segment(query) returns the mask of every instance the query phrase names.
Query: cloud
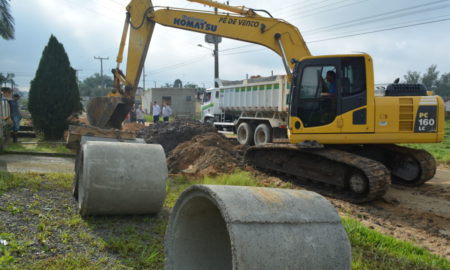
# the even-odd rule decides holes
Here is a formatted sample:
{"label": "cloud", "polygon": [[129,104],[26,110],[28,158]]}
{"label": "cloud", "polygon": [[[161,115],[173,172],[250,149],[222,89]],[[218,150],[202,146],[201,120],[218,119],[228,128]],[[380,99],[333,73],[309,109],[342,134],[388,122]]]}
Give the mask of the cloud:
{"label": "cloud", "polygon": [[[47,43],[50,34],[54,34],[64,45],[73,67],[77,69],[83,69],[79,73],[81,80],[100,71],[100,63],[93,56],[110,57],[104,64],[104,71],[106,75],[114,67],[125,15],[124,5],[129,1],[107,0],[31,0],[11,2],[13,14],[16,19],[16,40],[3,43],[0,53],[0,72],[15,72],[21,86],[26,86],[34,75],[43,49]],[[430,64],[437,64],[439,72],[450,72],[450,49],[449,51],[450,37],[445,34],[450,25],[449,21],[435,24],[307,44],[314,55],[339,54],[366,52],[373,56],[376,82],[389,82],[411,70],[424,71]],[[212,85],[213,67],[213,58],[207,50],[196,45],[205,43],[203,34],[164,27],[157,25],[150,46],[146,63],[146,72],[148,81],[171,82],[176,78]],[[344,8],[317,14],[313,16],[304,16],[311,13],[324,11],[316,2],[285,1],[282,6],[279,1],[244,1],[232,0],[229,5],[242,5],[270,11],[274,16],[284,19],[296,25],[302,31],[325,26],[386,11],[385,7],[380,2],[370,1]],[[231,79],[244,78],[246,74],[253,75],[269,75],[272,70],[277,74],[285,72],[281,60],[276,54],[260,46],[251,46],[223,52],[220,58],[220,74],[222,78]],[[154,0],[153,5],[210,10],[212,9],[195,3],[178,0]],[[249,44],[225,39],[219,48],[226,49]],[[391,10],[411,5],[407,0],[392,3]],[[322,37],[331,37],[340,33],[333,31],[321,33]],[[310,41],[317,36],[311,36],[305,40]],[[380,21],[377,26],[388,22]],[[255,52],[244,52],[251,50]]]}

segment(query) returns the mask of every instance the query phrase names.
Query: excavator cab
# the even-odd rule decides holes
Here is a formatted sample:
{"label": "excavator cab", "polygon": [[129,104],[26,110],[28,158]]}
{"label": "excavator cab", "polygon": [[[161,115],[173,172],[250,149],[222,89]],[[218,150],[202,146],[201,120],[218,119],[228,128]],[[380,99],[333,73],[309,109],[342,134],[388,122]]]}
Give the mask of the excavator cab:
{"label": "excavator cab", "polygon": [[293,133],[342,133],[342,116],[351,112],[352,121],[352,125],[358,127],[363,132],[370,129],[368,126],[368,111],[367,106],[370,95],[368,95],[368,87],[366,75],[366,63],[365,55],[357,55],[353,56],[348,56],[314,57],[302,60],[295,69],[292,98],[290,107],[293,127]]}

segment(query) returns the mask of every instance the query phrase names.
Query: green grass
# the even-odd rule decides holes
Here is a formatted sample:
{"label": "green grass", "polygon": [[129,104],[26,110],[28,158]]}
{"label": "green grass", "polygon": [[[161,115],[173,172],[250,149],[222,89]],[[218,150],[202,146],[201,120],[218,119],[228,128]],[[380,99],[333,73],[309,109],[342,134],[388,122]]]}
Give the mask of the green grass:
{"label": "green grass", "polygon": [[407,270],[414,269],[450,269],[450,262],[443,258],[433,254],[406,241],[401,241],[389,236],[384,235],[376,231],[366,227],[356,220],[351,218],[341,218],[351,242],[353,260],[352,265],[354,270],[376,269],[380,270],[389,269]]}
{"label": "green grass", "polygon": [[417,149],[422,149],[427,151],[431,153],[439,163],[447,165],[450,165],[450,120],[446,120],[445,127],[445,134],[444,139],[441,143],[419,144],[404,144],[404,147],[405,146]]}
{"label": "green grass", "polygon": [[[151,115],[145,115],[144,117],[145,121],[149,123],[153,123],[153,116]],[[170,116],[169,118],[169,122],[174,121],[175,117],[174,119],[174,116]],[[163,119],[161,115],[159,118],[160,123],[161,122],[163,122]]]}
{"label": "green grass", "polygon": [[35,152],[56,153],[72,153],[70,149],[66,148],[63,144],[57,143],[39,142],[37,143],[23,144],[19,143],[15,143],[9,144],[5,147],[5,151],[27,152]]}
{"label": "green grass", "polygon": [[[0,205],[0,238],[8,241],[8,246],[0,245],[0,269],[164,269],[164,236],[168,220],[168,208],[172,208],[180,193],[193,184],[210,184],[260,186],[261,184],[248,172],[238,171],[232,174],[193,180],[180,175],[171,176],[167,182],[167,195],[164,205],[166,210],[156,215],[138,216],[91,217],[83,218],[79,216],[76,204],[71,197],[71,189],[73,174],[0,173],[0,202],[7,202]],[[363,270],[368,269],[450,269],[450,262],[412,244],[389,237],[368,228],[352,218],[343,218],[343,223],[351,241],[353,258],[353,269]],[[22,221],[12,224],[3,220],[5,216]],[[1,196],[7,196],[5,201]]]}
{"label": "green grass", "polygon": [[72,185],[73,174],[69,173],[48,173],[44,174],[36,173],[11,173],[0,171],[0,195],[11,190],[23,188],[29,189],[33,191],[42,190],[67,189],[71,189]]}

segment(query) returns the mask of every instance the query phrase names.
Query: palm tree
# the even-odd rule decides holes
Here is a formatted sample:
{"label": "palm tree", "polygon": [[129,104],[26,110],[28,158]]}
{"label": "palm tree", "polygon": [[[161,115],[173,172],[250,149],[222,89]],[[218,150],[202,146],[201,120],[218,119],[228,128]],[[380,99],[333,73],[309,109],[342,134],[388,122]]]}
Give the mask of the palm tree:
{"label": "palm tree", "polygon": [[6,79],[6,83],[11,83],[11,89],[15,90],[14,89],[15,82],[14,80],[15,74],[13,73],[7,73]]}
{"label": "palm tree", "polygon": [[13,73],[7,73],[6,77],[3,73],[0,73],[0,86],[2,86],[6,87],[7,85],[7,83],[11,83],[11,87],[13,90],[14,86],[15,85],[16,85],[14,80],[15,74]]}
{"label": "palm tree", "polygon": [[3,39],[7,40],[14,39],[14,19],[11,14],[10,11],[10,6],[8,0],[0,0],[0,36],[4,38]]}
{"label": "palm tree", "polygon": [[7,77],[2,74],[4,73],[0,73],[0,87],[6,84],[6,81]]}

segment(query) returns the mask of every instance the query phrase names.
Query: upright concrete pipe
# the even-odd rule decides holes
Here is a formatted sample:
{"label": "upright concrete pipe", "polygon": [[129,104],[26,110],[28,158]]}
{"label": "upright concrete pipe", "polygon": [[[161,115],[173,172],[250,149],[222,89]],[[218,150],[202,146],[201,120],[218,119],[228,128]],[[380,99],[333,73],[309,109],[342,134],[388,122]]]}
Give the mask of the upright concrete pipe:
{"label": "upright concrete pipe", "polygon": [[137,214],[149,214],[158,212],[162,207],[165,196],[165,183],[168,173],[165,154],[161,145],[151,144],[97,141],[87,141],[82,146],[77,174],[78,204],[81,215],[114,215]]}
{"label": "upright concrete pipe", "polygon": [[349,241],[336,210],[328,201],[318,194],[306,191],[249,187],[197,185],[186,190],[178,199],[170,217],[165,242],[165,269],[172,270],[248,269],[263,270],[286,269],[329,270],[351,269],[351,249]]}

